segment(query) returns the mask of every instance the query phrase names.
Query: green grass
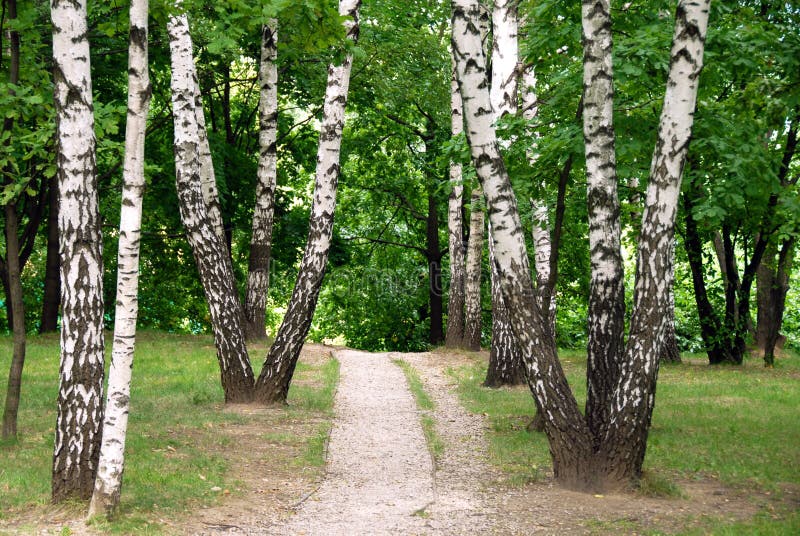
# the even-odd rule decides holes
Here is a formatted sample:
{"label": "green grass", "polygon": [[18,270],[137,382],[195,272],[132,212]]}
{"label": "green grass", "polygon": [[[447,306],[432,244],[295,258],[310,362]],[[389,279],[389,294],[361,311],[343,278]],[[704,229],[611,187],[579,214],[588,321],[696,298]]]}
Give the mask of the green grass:
{"label": "green grass", "polygon": [[418,407],[422,412],[420,420],[424,435],[429,449],[430,449],[434,462],[439,459],[444,450],[444,444],[441,438],[436,431],[436,424],[432,414],[435,409],[435,404],[428,394],[425,390],[419,375],[417,371],[406,361],[399,359],[394,359],[393,362],[397,364],[403,371],[406,377],[411,391]]}
{"label": "green grass", "polygon": [[[786,486],[800,486],[800,427],[797,414],[800,403],[800,356],[790,354],[779,360],[775,369],[765,369],[758,358],[749,359],[742,367],[708,367],[703,359],[692,359],[681,365],[669,365],[661,368],[655,409],[649,438],[642,492],[648,495],[673,497],[683,495],[676,480],[713,477],[733,487],[771,492],[778,497]],[[459,394],[469,411],[487,415],[491,428],[489,437],[491,461],[506,473],[511,483],[523,484],[540,478],[542,470],[551,466],[547,442],[543,434],[527,432],[526,428],[535,411],[528,388],[491,390],[480,386],[485,374],[485,364],[477,363],[450,372],[459,382]],[[585,402],[585,353],[561,352],[562,363],[581,407]],[[767,526],[765,534],[792,533],[798,522],[796,515],[780,522],[771,518],[756,522]]]}
{"label": "green grass", "polygon": [[[225,476],[229,463],[224,454],[231,446],[231,439],[225,432],[226,427],[244,423],[249,416],[224,411],[215,350],[211,336],[190,336],[141,331],[137,336],[129,427],[126,448],[126,465],[120,514],[117,521],[102,527],[116,533],[160,533],[156,519],[217,501],[219,494],[211,490],[214,485],[223,487],[235,485]],[[50,497],[50,481],[58,374],[59,345],[57,335],[29,337],[19,418],[19,441],[0,445],[0,520],[13,518],[32,508],[44,508]],[[333,359],[320,366],[297,365],[296,377],[300,385],[289,392],[289,407],[282,410],[291,418],[320,420],[319,431],[308,443],[304,458],[318,460],[323,457],[339,365]],[[11,338],[1,337],[0,345],[0,377],[6,378],[11,353]],[[5,380],[0,384],[0,401],[5,397]],[[253,354],[253,361],[258,362],[261,354]]]}

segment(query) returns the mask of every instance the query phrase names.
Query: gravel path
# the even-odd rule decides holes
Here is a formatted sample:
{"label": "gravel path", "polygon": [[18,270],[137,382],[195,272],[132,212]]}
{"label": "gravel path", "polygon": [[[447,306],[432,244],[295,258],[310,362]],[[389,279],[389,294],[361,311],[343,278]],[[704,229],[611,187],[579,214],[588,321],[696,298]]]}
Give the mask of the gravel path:
{"label": "gravel path", "polygon": [[342,349],[334,354],[341,365],[341,374],[335,405],[336,416],[328,448],[328,473],[320,488],[304,502],[297,513],[281,531],[285,534],[331,535],[378,534],[416,534],[428,532],[425,510],[434,500],[433,465],[421,427],[417,407],[409,390],[403,372],[390,359],[390,354],[372,354]]}

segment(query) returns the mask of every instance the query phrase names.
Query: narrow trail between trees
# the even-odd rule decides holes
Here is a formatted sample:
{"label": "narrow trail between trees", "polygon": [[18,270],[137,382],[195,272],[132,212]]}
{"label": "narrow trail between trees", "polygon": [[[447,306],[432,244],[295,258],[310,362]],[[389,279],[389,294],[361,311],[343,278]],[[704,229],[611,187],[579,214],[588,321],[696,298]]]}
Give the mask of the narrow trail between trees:
{"label": "narrow trail between trees", "polygon": [[400,368],[390,360],[390,354],[372,354],[348,350],[336,351],[334,355],[340,363],[340,379],[335,406],[336,417],[329,441],[327,475],[320,488],[304,502],[297,513],[281,531],[285,534],[321,534],[331,535],[420,533],[425,527],[424,511],[434,500],[433,464],[420,423],[417,407]]}

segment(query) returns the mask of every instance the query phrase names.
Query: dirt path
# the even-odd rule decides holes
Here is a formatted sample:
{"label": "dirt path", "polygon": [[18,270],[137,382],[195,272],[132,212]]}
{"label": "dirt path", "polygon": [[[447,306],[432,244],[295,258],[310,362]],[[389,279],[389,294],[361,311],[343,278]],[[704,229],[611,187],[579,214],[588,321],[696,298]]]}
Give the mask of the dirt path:
{"label": "dirt path", "polygon": [[332,535],[417,533],[424,527],[425,519],[419,515],[434,499],[432,463],[420,423],[417,409],[402,372],[390,359],[388,354],[371,354],[343,349],[333,355],[340,363],[340,381],[335,404],[336,420],[331,433],[328,449],[328,473],[320,488],[303,503],[297,514],[280,532],[286,534],[307,534]]}

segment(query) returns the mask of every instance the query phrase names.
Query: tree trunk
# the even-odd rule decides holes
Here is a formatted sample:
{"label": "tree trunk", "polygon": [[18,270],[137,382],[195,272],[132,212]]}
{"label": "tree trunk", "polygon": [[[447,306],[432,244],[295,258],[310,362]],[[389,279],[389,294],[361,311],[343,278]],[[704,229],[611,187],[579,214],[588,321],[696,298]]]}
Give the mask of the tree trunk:
{"label": "tree trunk", "polygon": [[429,186],[428,193],[428,211],[426,219],[426,244],[429,274],[429,288],[430,322],[429,343],[434,346],[441,344],[444,340],[443,311],[443,297],[441,277],[441,255],[439,237],[439,223],[437,205],[434,188]]}
{"label": "tree trunk", "polygon": [[[495,249],[490,230],[488,239],[489,253],[489,259],[491,270],[490,281],[493,307],[492,316],[492,338],[486,378],[482,384],[487,387],[495,388],[507,385],[518,385],[525,382],[525,372],[521,354],[522,350],[516,340],[513,333],[509,311],[505,304],[500,284],[500,276],[495,263]],[[495,305],[501,305],[496,310]]]}
{"label": "tree trunk", "polygon": [[673,284],[668,290],[669,294],[667,304],[667,308],[665,312],[666,319],[663,348],[659,358],[659,363],[668,363],[677,364],[682,362],[679,349],[676,338],[675,327],[674,290],[674,273],[672,278]]}
{"label": "tree trunk", "polygon": [[58,148],[57,167],[60,201],[59,222],[62,294],[62,317],[60,371],[52,479],[52,500],[58,502],[74,497],[86,500],[91,496],[97,467],[102,428],[104,360],[102,271],[102,245],[97,184],[91,78],[86,5],[85,0],[66,2],[52,0],[51,15],[53,26],[53,68]]}
{"label": "tree trunk", "polygon": [[251,400],[254,381],[241,324],[241,310],[231,268],[229,254],[217,220],[210,217],[203,186],[207,196],[209,183],[200,179],[208,170],[208,162],[203,166],[205,151],[202,147],[203,130],[197,119],[203,114],[195,109],[197,82],[187,15],[171,16],[168,22],[172,69],[172,97],[175,137],[176,181],[181,218],[185,227],[187,239],[192,248],[209,308],[226,402],[246,402]]}
{"label": "tree trunk", "polygon": [[471,192],[471,201],[469,235],[466,256],[465,279],[465,328],[464,347],[469,350],[477,351],[481,349],[482,322],[481,307],[481,276],[482,256],[484,229],[484,213],[481,205],[482,189],[478,187]]}
{"label": "tree trunk", "polygon": [[478,0],[453,0],[453,38],[468,138],[474,163],[485,192],[504,297],[512,313],[513,329],[524,349],[529,385],[545,417],[545,431],[549,440],[556,480],[563,485],[583,489],[613,488],[626,485],[640,474],[654,400],[660,345],[663,340],[663,318],[671,257],[667,246],[672,240],[680,181],[691,129],[708,14],[708,1],[687,5],[682,2],[678,6],[670,72],[643,217],[631,334],[622,368],[614,386],[612,411],[597,449],[595,436],[581,414],[556,355],[555,343],[534,294],[515,197],[498,148],[494,130],[486,112],[490,106],[485,80],[485,59],[480,44],[480,32],[476,22],[480,8]]}
{"label": "tree trunk", "polygon": [[145,181],[144,171],[146,126],[151,90],[148,71],[148,0],[132,0],[130,7],[127,114],[119,238],[115,319],[112,361],[109,371],[108,391],[97,477],[88,514],[90,518],[97,515],[111,516],[119,505],[124,467],[125,444],[130,403],[130,393],[138,308],[139,263],[142,209]]}
{"label": "tree trunk", "polygon": [[[266,404],[285,403],[292,377],[301,349],[310,327],[324,275],[332,238],[337,186],[340,169],[340,151],[352,60],[352,56],[348,53],[341,65],[328,65],[328,77],[319,142],[315,186],[306,247],[290,302],[274,343],[268,354],[256,386],[256,400]],[[339,12],[345,19],[344,23],[348,39],[355,43],[359,34],[358,13],[361,0],[339,0]]]}
{"label": "tree trunk", "polygon": [[774,367],[775,350],[777,342],[780,336],[786,297],[789,289],[789,277],[794,254],[795,242],[794,237],[784,241],[779,253],[777,266],[769,291],[770,295],[768,301],[770,309],[765,316],[766,323],[764,346],[764,357],[765,367]]}
{"label": "tree trunk", "polygon": [[[456,348],[464,346],[465,330],[465,287],[466,255],[463,238],[463,218],[462,214],[463,194],[462,167],[460,163],[450,162],[450,173],[451,191],[448,202],[449,260],[450,258],[450,282],[447,312],[448,316],[445,346],[449,348]],[[461,98],[458,88],[455,71],[453,71],[451,85],[451,131],[453,138],[463,133],[463,119]]]}
{"label": "tree trunk", "polygon": [[248,340],[262,340],[266,338],[265,324],[267,299],[269,286],[271,247],[274,212],[274,200],[277,177],[277,155],[276,148],[277,126],[277,86],[278,80],[277,61],[277,20],[273,19],[262,28],[261,61],[259,72],[260,95],[259,110],[259,144],[260,148],[256,200],[253,216],[246,296],[244,310],[246,336]]}
{"label": "tree trunk", "polygon": [[47,248],[42,309],[39,333],[55,332],[58,328],[58,318],[61,291],[60,284],[59,240],[58,225],[59,202],[58,181],[55,176],[51,181],[48,194],[49,200],[49,208],[47,234]]}
{"label": "tree trunk", "polygon": [[[13,352],[9,374],[2,428],[2,439],[17,439],[17,419],[20,400],[22,376],[26,350],[26,340],[25,319],[19,260],[18,219],[16,204],[11,202],[5,205],[6,248],[9,286],[10,291],[6,296],[11,303],[14,312],[13,323]],[[14,9],[9,9],[11,19],[16,18],[15,1],[11,0],[10,4]]]}
{"label": "tree trunk", "polygon": [[582,17],[584,51],[583,98],[583,122],[587,175],[587,196],[589,220],[589,240],[591,267],[588,319],[587,401],[586,406],[587,421],[597,442],[609,418],[610,398],[620,371],[620,363],[624,349],[624,281],[620,242],[620,209],[617,193],[617,186],[613,108],[614,97],[613,84],[611,21],[609,0],[582,0]]}

